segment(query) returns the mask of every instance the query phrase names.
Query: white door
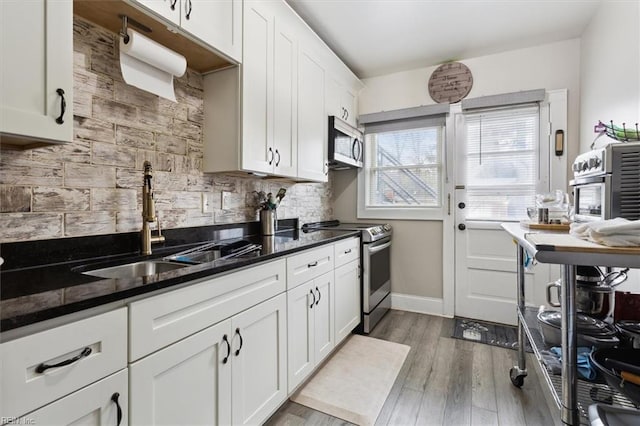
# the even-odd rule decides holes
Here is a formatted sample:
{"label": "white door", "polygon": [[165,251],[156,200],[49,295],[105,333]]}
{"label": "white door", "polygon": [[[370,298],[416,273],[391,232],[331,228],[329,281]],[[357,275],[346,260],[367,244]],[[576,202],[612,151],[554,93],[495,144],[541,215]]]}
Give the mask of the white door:
{"label": "white door", "polygon": [[[177,25],[181,24],[180,23],[181,0],[134,0],[160,16]],[[184,0],[185,4],[188,0]]]}
{"label": "white door", "polygon": [[231,423],[231,343],[231,320],[225,320],[130,365],[130,387],[131,399],[130,416],[132,425],[226,425]]}
{"label": "white door", "polygon": [[325,112],[325,70],[311,47],[300,42],[298,61],[298,174],[300,178],[326,182],[328,178],[327,157],[327,144],[326,135],[328,122]]}
{"label": "white door", "polygon": [[[123,426],[128,425],[128,395],[127,368],[101,380],[29,414],[8,424],[25,424],[59,426],[67,425],[72,426],[80,425],[89,426]],[[7,418],[3,418],[3,423]]]}
{"label": "white door", "polygon": [[72,22],[73,14],[72,1],[34,0],[32,1],[2,1],[0,8],[0,133],[65,142],[71,142],[73,138],[73,33]]}
{"label": "white door", "polygon": [[182,0],[181,26],[186,30],[206,43],[235,59],[241,60],[241,24],[242,0]]}
{"label": "white door", "polygon": [[314,333],[314,299],[312,291],[313,280],[292,289],[287,292],[287,303],[288,325],[287,335],[288,345],[288,390],[290,392],[303,381],[312,370],[314,366],[314,344],[315,340]]}
{"label": "white door", "polygon": [[[526,218],[526,207],[534,205],[536,192],[548,192],[547,137],[540,137],[539,114],[538,106],[508,109],[456,115],[456,156],[455,227],[455,312],[456,316],[516,325],[516,246],[506,232],[501,229],[500,222],[519,221]],[[527,291],[531,289],[531,282],[535,281],[537,286],[543,286],[549,271],[538,266],[536,276],[527,272]]]}
{"label": "white door", "polygon": [[242,79],[242,169],[265,173],[272,173],[274,165],[273,132],[272,128],[273,120],[273,35],[274,15],[268,2],[248,1],[244,3],[244,16]]}
{"label": "white door", "polygon": [[298,143],[297,126],[297,40],[286,17],[276,16],[274,28],[275,33],[274,54],[274,107],[273,116],[274,122],[273,126],[274,136],[274,173],[282,176],[297,177],[297,147]]}
{"label": "white door", "polygon": [[257,424],[261,423],[287,398],[287,342],[286,330],[287,322],[286,313],[287,307],[286,296],[284,293],[232,317],[233,340],[232,385],[232,421],[233,425]]}
{"label": "white door", "polygon": [[314,359],[317,366],[331,351],[335,345],[334,315],[334,272],[329,272],[315,279],[313,283],[313,289],[316,299],[314,306],[314,330],[315,328],[314,338],[315,342],[314,347]]}

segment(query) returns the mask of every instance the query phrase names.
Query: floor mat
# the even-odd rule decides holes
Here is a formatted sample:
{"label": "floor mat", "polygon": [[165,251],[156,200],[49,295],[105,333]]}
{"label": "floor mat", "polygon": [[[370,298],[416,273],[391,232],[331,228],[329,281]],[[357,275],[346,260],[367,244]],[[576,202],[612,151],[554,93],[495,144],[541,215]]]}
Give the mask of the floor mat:
{"label": "floor mat", "polygon": [[[497,324],[486,322],[462,318],[455,318],[455,325],[452,337],[454,338],[516,350],[518,349],[518,340],[517,327],[513,326]],[[527,339],[525,349],[528,352],[533,353],[533,351]]]}
{"label": "floor mat", "polygon": [[344,420],[360,425],[374,425],[377,418],[391,389],[409,351],[409,346],[359,335],[352,335],[348,340],[315,375],[312,379],[301,388],[290,400]]}

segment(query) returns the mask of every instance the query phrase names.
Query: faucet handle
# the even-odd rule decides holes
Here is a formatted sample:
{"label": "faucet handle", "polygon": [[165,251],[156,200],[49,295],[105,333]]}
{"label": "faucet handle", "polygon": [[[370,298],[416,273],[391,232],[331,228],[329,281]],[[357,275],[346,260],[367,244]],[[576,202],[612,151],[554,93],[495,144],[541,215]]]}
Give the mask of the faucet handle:
{"label": "faucet handle", "polygon": [[156,217],[155,217],[157,225],[158,235],[158,236],[162,236],[161,229],[160,220],[159,222],[159,217],[156,213]]}

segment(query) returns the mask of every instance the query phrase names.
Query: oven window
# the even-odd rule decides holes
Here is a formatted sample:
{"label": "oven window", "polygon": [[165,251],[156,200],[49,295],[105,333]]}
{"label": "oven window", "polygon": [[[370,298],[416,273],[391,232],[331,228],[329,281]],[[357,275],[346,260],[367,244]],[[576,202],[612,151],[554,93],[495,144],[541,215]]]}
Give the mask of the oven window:
{"label": "oven window", "polygon": [[371,254],[369,263],[370,273],[370,294],[374,293],[383,286],[386,282],[390,280],[390,258],[391,246],[378,252]]}
{"label": "oven window", "polygon": [[598,184],[594,185],[590,185],[578,186],[576,189],[577,198],[576,214],[588,216],[594,216],[601,217],[602,213],[602,204],[604,184]]}

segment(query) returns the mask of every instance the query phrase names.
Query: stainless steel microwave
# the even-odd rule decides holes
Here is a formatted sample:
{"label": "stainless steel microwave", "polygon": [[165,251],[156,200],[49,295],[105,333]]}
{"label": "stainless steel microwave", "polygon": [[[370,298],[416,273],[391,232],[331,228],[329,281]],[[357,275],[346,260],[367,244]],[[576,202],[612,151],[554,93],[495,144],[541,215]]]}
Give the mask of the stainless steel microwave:
{"label": "stainless steel microwave", "polygon": [[363,167],[364,148],[363,133],[358,130],[339,118],[334,116],[329,116],[328,121],[328,127],[329,169],[338,170],[353,168],[359,168]]}

